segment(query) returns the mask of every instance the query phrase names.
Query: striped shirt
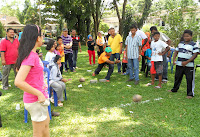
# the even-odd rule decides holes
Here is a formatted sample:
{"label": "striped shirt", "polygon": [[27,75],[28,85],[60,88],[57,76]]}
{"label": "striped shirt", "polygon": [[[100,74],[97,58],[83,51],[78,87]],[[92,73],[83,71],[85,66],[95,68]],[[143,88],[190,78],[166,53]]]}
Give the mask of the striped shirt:
{"label": "striped shirt", "polygon": [[[72,39],[70,35],[69,34],[66,38],[63,34],[61,37],[63,41],[63,43],[64,45],[69,44],[72,42]],[[72,48],[68,49],[64,48],[64,52],[65,54],[69,53],[73,53]]]}
{"label": "striped shirt", "polygon": [[[185,44],[184,42],[179,43],[178,47],[174,50],[178,51],[178,58],[176,64],[176,65],[181,66],[182,66],[182,62],[185,61],[189,60],[193,55],[195,53],[199,53],[199,49],[197,45],[192,40],[189,44]],[[190,62],[185,66],[188,67],[194,67],[194,60]]]}
{"label": "striped shirt", "polygon": [[125,43],[126,46],[127,44],[127,55],[128,59],[134,59],[139,58],[139,46],[143,45],[142,44],[142,38],[140,36],[136,35],[132,38],[132,36],[128,35],[130,36],[127,36]]}

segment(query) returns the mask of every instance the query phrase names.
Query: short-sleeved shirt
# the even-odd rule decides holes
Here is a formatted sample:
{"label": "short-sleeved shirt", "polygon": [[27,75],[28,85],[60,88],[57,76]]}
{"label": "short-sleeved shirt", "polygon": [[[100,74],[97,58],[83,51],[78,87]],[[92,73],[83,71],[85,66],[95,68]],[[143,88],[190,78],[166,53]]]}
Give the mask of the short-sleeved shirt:
{"label": "short-sleeved shirt", "polygon": [[[66,38],[63,34],[61,37],[63,41],[63,43],[64,45],[69,44],[72,42],[72,39],[70,35],[66,35],[68,36]],[[73,53],[72,48],[69,49],[65,48],[64,47],[64,52],[65,54],[69,53]]]}
{"label": "short-sleeved shirt", "polygon": [[[147,49],[145,53],[145,57],[146,56],[151,58],[151,53],[152,53],[151,49]],[[147,59],[147,63],[151,62],[151,60]]]}
{"label": "short-sleeved shirt", "polygon": [[[176,64],[176,65],[181,66],[182,66],[182,62],[185,61],[189,60],[193,55],[195,53],[199,53],[199,49],[197,45],[197,44],[192,41],[188,44],[186,44],[183,42],[179,43],[177,48],[174,50],[178,51],[178,58]],[[185,66],[188,67],[194,67],[194,60],[190,62]]]}
{"label": "short-sleeved shirt", "polygon": [[103,52],[98,59],[98,64],[102,64],[106,62],[108,59],[109,61],[110,56],[108,56],[107,57],[106,52]]}
{"label": "short-sleeved shirt", "polygon": [[112,54],[119,53],[120,51],[120,45],[123,41],[122,42],[122,38],[120,34],[116,34],[114,38],[111,36],[109,37],[108,42],[108,46],[109,44],[112,50]]}
{"label": "short-sleeved shirt", "polygon": [[153,41],[151,42],[151,46],[152,52],[151,61],[163,61],[163,59],[162,55],[157,54],[160,53],[164,51],[167,46],[168,48],[168,46],[164,41],[158,40],[157,42]]}
{"label": "short-sleeved shirt", "polygon": [[15,64],[18,56],[18,51],[19,43],[18,39],[14,39],[12,43],[11,41],[7,39],[7,36],[5,39],[1,40],[1,44],[0,45],[1,49],[2,50],[0,51],[5,53],[5,57],[6,65]]}
{"label": "short-sleeved shirt", "polygon": [[[94,51],[94,49],[95,43],[93,39],[92,41],[88,41],[87,43],[88,47],[88,50],[93,51]],[[91,44],[94,43],[93,45]]]}
{"label": "short-sleeved shirt", "polygon": [[[146,39],[147,38],[146,34],[142,31],[138,29],[137,28],[136,35],[137,35],[141,37],[142,39]],[[129,32],[129,36],[133,35],[131,34],[133,33]]]}
{"label": "short-sleeved shirt", "polygon": [[[25,65],[27,66],[31,66],[31,68],[25,80],[29,85],[43,93],[43,94],[47,99],[48,97],[48,93],[47,88],[44,82],[43,69],[43,64],[38,55],[38,54],[32,51],[31,51],[30,55],[25,59],[22,62],[21,66]],[[23,99],[24,103],[33,103],[37,101],[38,101],[38,97],[25,91],[24,92]]]}
{"label": "short-sleeved shirt", "polygon": [[127,55],[128,59],[135,59],[139,58],[139,46],[143,45],[142,44],[142,40],[140,36],[136,35],[133,37],[129,35],[130,36],[127,36],[125,43],[126,46],[127,44]]}
{"label": "short-sleeved shirt", "polygon": [[79,43],[80,41],[80,37],[77,36],[73,37],[75,36],[71,36],[72,38],[73,43],[72,44],[72,50],[78,50]]}
{"label": "short-sleeved shirt", "polygon": [[46,56],[45,57],[45,61],[48,61],[49,63],[53,61],[51,60],[57,55],[55,53],[51,52],[47,52]]}
{"label": "short-sleeved shirt", "polygon": [[64,46],[65,45],[61,44],[59,52],[60,52],[61,58],[61,62],[65,62],[65,56],[63,56],[64,54]]}

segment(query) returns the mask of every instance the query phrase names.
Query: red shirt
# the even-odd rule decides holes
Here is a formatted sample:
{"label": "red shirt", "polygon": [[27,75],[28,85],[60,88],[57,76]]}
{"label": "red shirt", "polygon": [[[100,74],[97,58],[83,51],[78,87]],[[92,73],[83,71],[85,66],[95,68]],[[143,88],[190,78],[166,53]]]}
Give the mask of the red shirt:
{"label": "red shirt", "polygon": [[5,57],[6,65],[15,64],[18,56],[18,51],[19,43],[18,39],[14,39],[12,43],[11,42],[11,41],[7,39],[7,36],[5,39],[1,40],[1,42],[0,46],[1,52],[4,52],[5,53]]}

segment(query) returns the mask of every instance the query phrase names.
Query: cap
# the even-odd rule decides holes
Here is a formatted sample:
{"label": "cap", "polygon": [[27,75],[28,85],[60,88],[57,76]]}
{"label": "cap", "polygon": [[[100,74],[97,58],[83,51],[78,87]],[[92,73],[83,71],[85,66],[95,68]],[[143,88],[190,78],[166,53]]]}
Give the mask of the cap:
{"label": "cap", "polygon": [[66,28],[64,28],[63,31],[68,31],[68,29]]}
{"label": "cap", "polygon": [[105,52],[109,53],[113,51],[112,50],[110,47],[106,47],[108,48],[105,48]]}

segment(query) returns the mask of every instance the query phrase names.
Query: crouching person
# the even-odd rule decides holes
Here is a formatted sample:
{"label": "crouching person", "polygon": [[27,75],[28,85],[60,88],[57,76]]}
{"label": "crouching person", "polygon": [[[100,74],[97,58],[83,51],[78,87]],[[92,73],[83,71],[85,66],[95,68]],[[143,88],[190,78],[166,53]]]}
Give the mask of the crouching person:
{"label": "crouching person", "polygon": [[105,50],[105,52],[103,52],[100,56],[98,60],[98,66],[94,73],[93,72],[93,76],[98,75],[100,71],[101,71],[104,66],[104,65],[108,65],[109,67],[107,75],[105,78],[107,82],[110,82],[110,77],[113,72],[114,67],[110,64],[115,64],[120,63],[120,60],[117,59],[114,63],[114,61],[111,61],[109,60],[112,53],[112,49],[109,47],[108,46]]}

